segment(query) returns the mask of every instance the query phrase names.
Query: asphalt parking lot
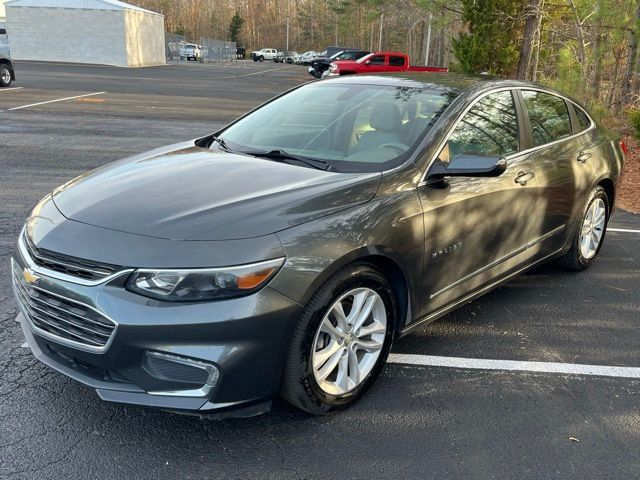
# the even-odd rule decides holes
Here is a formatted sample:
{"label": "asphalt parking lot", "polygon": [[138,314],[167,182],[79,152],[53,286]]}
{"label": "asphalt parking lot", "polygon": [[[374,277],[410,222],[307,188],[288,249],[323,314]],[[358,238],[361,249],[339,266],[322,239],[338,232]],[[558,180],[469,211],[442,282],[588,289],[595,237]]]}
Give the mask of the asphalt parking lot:
{"label": "asphalt parking lot", "polygon": [[[24,345],[9,284],[9,255],[27,213],[42,196],[79,173],[136,152],[206,134],[272,96],[309,79],[304,68],[267,62],[215,65],[193,64],[137,69],[20,62],[14,89],[0,91],[0,478],[180,478],[359,479],[363,478],[512,479],[640,479],[640,217],[617,211],[603,247],[598,261],[589,271],[575,275],[547,265],[529,273],[400,340],[393,346],[394,360],[363,401],[348,410],[315,419],[278,402],[271,413],[254,418],[211,421],[100,401],[93,391],[39,364]],[[558,363],[578,366],[575,373],[554,372],[544,366]],[[602,369],[599,375],[586,375],[580,365],[635,368]],[[513,368],[488,369],[486,360],[514,361]],[[440,357],[464,359],[463,366],[450,366]],[[542,365],[540,372],[529,372],[526,365]]]}

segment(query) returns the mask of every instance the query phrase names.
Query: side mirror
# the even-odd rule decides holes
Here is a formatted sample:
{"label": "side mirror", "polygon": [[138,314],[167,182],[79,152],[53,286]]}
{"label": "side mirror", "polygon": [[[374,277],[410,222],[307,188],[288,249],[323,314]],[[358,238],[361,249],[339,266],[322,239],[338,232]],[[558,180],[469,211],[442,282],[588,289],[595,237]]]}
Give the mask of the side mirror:
{"label": "side mirror", "polygon": [[6,29],[2,28],[0,28],[0,35],[6,35],[7,33]]}
{"label": "side mirror", "polygon": [[365,65],[370,65],[371,63],[371,61],[370,60],[366,60],[365,63]]}
{"label": "side mirror", "polygon": [[447,165],[439,160],[433,165],[428,174],[428,178],[440,179],[451,176],[466,177],[496,177],[501,175],[506,170],[507,164],[506,160],[502,157],[481,155],[465,154],[455,156]]}

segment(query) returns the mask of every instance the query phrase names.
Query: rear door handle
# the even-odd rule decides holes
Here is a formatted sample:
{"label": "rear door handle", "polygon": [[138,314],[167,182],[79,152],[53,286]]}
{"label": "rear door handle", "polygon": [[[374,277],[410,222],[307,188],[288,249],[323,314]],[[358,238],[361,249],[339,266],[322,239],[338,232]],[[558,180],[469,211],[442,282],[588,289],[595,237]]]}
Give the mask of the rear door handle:
{"label": "rear door handle", "polygon": [[527,182],[534,178],[535,174],[532,172],[526,172],[520,171],[515,179],[515,182],[523,186],[526,186]]}
{"label": "rear door handle", "polygon": [[577,158],[577,160],[581,163],[586,163],[586,161],[592,157],[592,153],[591,152],[583,151],[584,152],[580,152]]}

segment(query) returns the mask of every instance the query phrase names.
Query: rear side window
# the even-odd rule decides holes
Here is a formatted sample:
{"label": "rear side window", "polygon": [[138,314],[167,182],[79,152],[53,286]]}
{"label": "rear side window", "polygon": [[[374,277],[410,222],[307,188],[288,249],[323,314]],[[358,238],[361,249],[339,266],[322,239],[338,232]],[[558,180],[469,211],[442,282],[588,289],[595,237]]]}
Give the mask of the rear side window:
{"label": "rear side window", "polygon": [[583,131],[591,126],[591,121],[585,112],[581,108],[574,104],[574,109],[578,122],[578,131]]}
{"label": "rear side window", "polygon": [[398,56],[390,56],[389,61],[389,65],[392,66],[400,67],[404,66],[404,57]]}
{"label": "rear side window", "polygon": [[440,157],[441,161],[448,161],[457,155],[466,154],[504,156],[517,152],[519,148],[519,140],[517,116],[512,94],[508,90],[488,95],[479,101],[464,115],[452,134]]}
{"label": "rear side window", "polygon": [[375,56],[370,59],[370,63],[374,65],[384,65],[385,61],[385,56],[383,55],[378,55],[376,56]]}
{"label": "rear side window", "polygon": [[570,118],[567,106],[563,99],[554,95],[541,92],[524,90],[522,94],[528,114],[532,129],[533,139],[533,145],[538,146],[546,144],[572,135]]}

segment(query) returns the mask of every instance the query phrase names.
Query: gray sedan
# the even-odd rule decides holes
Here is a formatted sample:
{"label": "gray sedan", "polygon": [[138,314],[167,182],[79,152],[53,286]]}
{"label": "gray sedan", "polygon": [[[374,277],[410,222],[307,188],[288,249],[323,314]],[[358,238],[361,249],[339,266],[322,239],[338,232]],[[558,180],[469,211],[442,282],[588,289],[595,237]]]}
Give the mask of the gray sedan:
{"label": "gray sedan", "polygon": [[303,85],[271,101],[207,137],[137,155],[77,177],[45,197],[31,212],[12,258],[13,287],[22,312],[18,317],[33,354],[51,367],[90,386],[105,400],[217,415],[250,415],[265,412],[277,395],[309,413],[320,414],[351,404],[364,394],[382,370],[393,340],[439,317],[534,266],[555,259],[571,270],[585,269],[597,258],[615,202],[625,148],[617,135],[598,125],[581,105],[561,94],[534,84],[446,74],[417,74],[409,76],[348,76]]}

